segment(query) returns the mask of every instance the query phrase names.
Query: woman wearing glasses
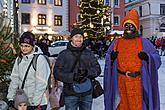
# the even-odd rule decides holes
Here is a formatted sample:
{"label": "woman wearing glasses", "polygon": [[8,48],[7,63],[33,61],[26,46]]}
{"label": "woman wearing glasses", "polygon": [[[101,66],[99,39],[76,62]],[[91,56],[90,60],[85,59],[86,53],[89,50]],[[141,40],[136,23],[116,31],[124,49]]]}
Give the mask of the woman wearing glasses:
{"label": "woman wearing glasses", "polygon": [[[10,78],[11,78],[11,81],[9,86],[7,98],[9,107],[14,107],[14,100],[16,93],[17,89],[19,88],[23,89],[28,98],[29,103],[28,110],[33,110],[39,107],[42,109],[40,110],[46,110],[48,100],[47,102],[47,100],[45,92],[48,84],[48,80],[50,73],[50,68],[47,59],[43,56],[45,55],[39,55],[36,61],[36,68],[34,69],[33,65],[31,62],[36,54],[42,54],[42,53],[41,49],[34,44],[34,34],[30,32],[25,32],[21,35],[20,40],[20,50],[21,50],[20,54],[17,58],[14,65]],[[27,74],[26,80],[25,78],[25,74]],[[25,80],[24,84],[23,81],[23,80]]]}

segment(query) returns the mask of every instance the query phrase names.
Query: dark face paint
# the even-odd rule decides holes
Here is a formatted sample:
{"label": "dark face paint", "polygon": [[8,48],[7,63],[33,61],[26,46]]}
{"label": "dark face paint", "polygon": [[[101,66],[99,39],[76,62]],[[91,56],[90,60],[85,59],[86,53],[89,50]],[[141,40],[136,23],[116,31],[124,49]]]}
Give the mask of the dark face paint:
{"label": "dark face paint", "polygon": [[124,26],[124,37],[127,38],[134,38],[138,36],[139,36],[138,31],[137,33],[136,28],[133,24],[129,23],[126,23]]}
{"label": "dark face paint", "polygon": [[134,25],[130,23],[126,23],[124,26],[124,31],[129,34],[131,34],[135,32],[136,31],[136,27]]}

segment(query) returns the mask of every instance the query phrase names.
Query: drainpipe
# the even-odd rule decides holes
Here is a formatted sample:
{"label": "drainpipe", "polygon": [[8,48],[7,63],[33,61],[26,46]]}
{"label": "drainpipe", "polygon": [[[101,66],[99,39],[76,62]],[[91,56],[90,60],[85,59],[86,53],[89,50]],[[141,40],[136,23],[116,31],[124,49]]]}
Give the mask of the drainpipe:
{"label": "drainpipe", "polygon": [[149,10],[149,15],[151,15],[151,6],[150,2],[148,2]]}

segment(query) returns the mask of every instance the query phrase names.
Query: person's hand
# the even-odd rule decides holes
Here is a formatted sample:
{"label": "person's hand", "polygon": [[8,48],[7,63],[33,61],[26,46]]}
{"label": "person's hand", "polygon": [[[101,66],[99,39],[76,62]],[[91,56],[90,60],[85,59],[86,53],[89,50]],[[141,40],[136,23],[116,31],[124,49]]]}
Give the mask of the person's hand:
{"label": "person's hand", "polygon": [[87,75],[88,71],[89,70],[80,68],[79,67],[78,72],[80,75],[81,76],[86,77]]}
{"label": "person's hand", "polygon": [[8,102],[8,106],[12,108],[14,108],[14,101],[13,100],[9,100]]}
{"label": "person's hand", "polygon": [[117,57],[119,52],[118,51],[114,51],[114,49],[111,53],[111,60],[114,61]]}
{"label": "person's hand", "polygon": [[88,71],[85,69],[78,69],[77,73],[74,74],[74,81],[81,83],[81,82],[85,81],[86,78],[88,74]]}
{"label": "person's hand", "polygon": [[149,61],[149,57],[146,52],[142,52],[142,51],[138,53],[138,57],[142,60],[144,60],[148,62]]}

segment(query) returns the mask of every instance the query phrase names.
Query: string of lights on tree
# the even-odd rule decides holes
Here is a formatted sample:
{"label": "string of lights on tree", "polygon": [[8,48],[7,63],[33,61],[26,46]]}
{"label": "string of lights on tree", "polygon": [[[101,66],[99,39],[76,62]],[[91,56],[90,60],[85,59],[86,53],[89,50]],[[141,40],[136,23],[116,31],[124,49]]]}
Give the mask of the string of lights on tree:
{"label": "string of lights on tree", "polygon": [[105,6],[103,0],[80,0],[80,19],[81,19],[79,23],[80,24],[80,28],[82,28],[87,35],[88,38],[99,38],[104,36],[105,34],[105,27],[108,25],[110,25],[110,21],[109,19],[110,13],[108,11],[111,9],[107,6]]}

